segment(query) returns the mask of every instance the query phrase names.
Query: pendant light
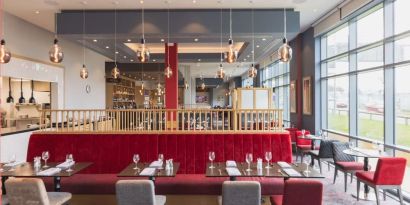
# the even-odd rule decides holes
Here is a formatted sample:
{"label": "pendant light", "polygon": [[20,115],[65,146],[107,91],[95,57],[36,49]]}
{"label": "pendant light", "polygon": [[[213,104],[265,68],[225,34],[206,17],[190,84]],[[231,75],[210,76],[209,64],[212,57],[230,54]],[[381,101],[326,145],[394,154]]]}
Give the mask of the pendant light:
{"label": "pendant light", "polygon": [[[5,47],[6,43],[4,39],[1,39],[0,42],[0,62],[1,64],[5,64],[9,63],[9,62],[11,58],[11,52]],[[4,1],[1,1],[1,9],[2,21],[4,22],[4,9],[3,11],[4,5]],[[2,25],[3,36],[4,38],[4,28],[3,24],[4,24],[3,22]]]}
{"label": "pendant light", "polygon": [[19,102],[20,104],[25,103],[25,99],[23,95],[23,87],[22,89],[23,85],[22,77],[20,82],[21,84],[21,97],[19,98]]}
{"label": "pendant light", "polygon": [[34,88],[34,82],[35,81],[31,80],[31,96],[29,100],[29,103],[35,104],[36,102],[36,100],[35,100],[33,92]]}
{"label": "pendant light", "polygon": [[257,70],[254,65],[255,63],[255,45],[254,28],[254,11],[252,8],[252,19],[251,17],[252,21],[252,64],[248,71],[248,77],[251,78],[255,78],[257,75]]}
{"label": "pendant light", "polygon": [[[167,67],[165,69],[164,73],[167,78],[171,78],[173,74],[173,72],[170,66],[169,59],[169,44],[170,40],[169,35],[169,4],[168,4],[167,17],[167,44],[166,42],[167,50],[167,59],[166,64],[167,62]],[[168,0],[167,2],[168,3]]]}
{"label": "pendant light", "polygon": [[11,79],[9,76],[9,95],[6,101],[8,103],[14,103],[14,98],[12,97],[11,88]]}
{"label": "pendant light", "polygon": [[225,56],[226,62],[230,63],[234,63],[237,59],[238,53],[238,51],[236,51],[233,44],[232,33],[232,10],[230,7],[230,37],[228,43],[228,50],[225,54]]}
{"label": "pendant light", "polygon": [[143,80],[144,76],[144,66],[145,65],[141,64],[142,65],[141,80],[141,90],[140,90],[141,96],[142,94],[142,92],[141,91],[143,91],[144,89],[144,80],[143,82],[144,78]]}
{"label": "pendant light", "polygon": [[283,44],[278,50],[278,59],[282,62],[289,62],[292,58],[292,49],[288,44],[286,37],[287,20],[286,15],[286,10],[284,7],[284,33]]}
{"label": "pendant light", "polygon": [[220,11],[220,53],[221,51],[220,56],[220,61],[221,61],[219,65],[219,67],[216,74],[216,77],[219,78],[223,79],[225,76],[225,72],[223,68],[222,62],[223,62],[222,45],[222,8]]}
{"label": "pendant light", "polygon": [[138,60],[142,63],[148,62],[150,57],[150,53],[148,49],[145,44],[145,36],[144,19],[144,8],[142,5],[142,34],[141,45],[138,51],[137,52],[137,56]]}
{"label": "pendant light", "polygon": [[84,5],[83,12],[83,34],[82,39],[83,37],[82,41],[83,45],[83,65],[80,71],[80,77],[83,79],[87,79],[88,77],[88,70],[85,64],[85,22],[86,24],[85,15],[85,7],[86,3],[85,1],[81,3]]}
{"label": "pendant light", "polygon": [[120,77],[120,71],[117,65],[117,8],[118,2],[113,2],[113,3],[115,6],[114,23],[114,36],[115,34],[114,43],[114,61],[115,67],[111,70],[111,74],[112,78],[117,79]]}
{"label": "pendant light", "polygon": [[186,68],[185,70],[185,75],[184,79],[185,77],[184,83],[184,87],[186,91],[189,89],[189,84],[187,80],[185,80],[189,77],[190,80],[190,76],[188,76],[188,73]]}
{"label": "pendant light", "polygon": [[57,36],[58,32],[57,19],[57,12],[55,15],[55,34],[54,43],[50,49],[49,52],[49,58],[51,62],[56,63],[60,63],[63,61],[64,55],[62,48],[58,45],[58,40]]}
{"label": "pendant light", "polygon": [[200,79],[202,82],[200,86],[201,89],[204,90],[205,90],[206,87],[204,79],[201,73],[200,78]]}

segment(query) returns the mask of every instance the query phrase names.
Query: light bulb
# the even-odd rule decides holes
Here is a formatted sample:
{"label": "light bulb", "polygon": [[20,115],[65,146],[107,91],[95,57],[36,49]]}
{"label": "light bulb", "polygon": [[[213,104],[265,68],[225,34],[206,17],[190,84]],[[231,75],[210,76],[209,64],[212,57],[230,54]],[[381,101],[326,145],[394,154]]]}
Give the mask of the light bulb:
{"label": "light bulb", "polygon": [[85,65],[84,63],[83,66],[81,70],[80,71],[80,77],[83,79],[87,79],[88,77],[88,70]]}
{"label": "light bulb", "polygon": [[11,58],[11,54],[9,50],[5,47],[5,40],[3,39],[1,40],[0,53],[0,63],[5,64],[9,62]]}
{"label": "light bulb", "polygon": [[202,90],[205,90],[206,86],[204,82],[202,82],[201,87]]}
{"label": "light bulb", "polygon": [[61,63],[63,61],[64,55],[64,54],[61,47],[58,44],[58,39],[54,39],[54,43],[50,49],[49,52],[49,58],[51,62],[56,63]]}
{"label": "light bulb", "polygon": [[229,42],[228,50],[229,51],[225,52],[225,58],[226,62],[231,63],[235,62],[237,59],[238,53],[239,52],[235,50],[233,44],[233,40],[231,39],[230,38],[228,44]]}
{"label": "light bulb", "polygon": [[141,39],[141,46],[137,52],[137,57],[139,61],[143,63],[148,62],[150,57],[150,53],[148,49],[147,47],[146,49],[145,43],[145,39]]}
{"label": "light bulb", "polygon": [[292,48],[288,45],[287,40],[285,37],[283,40],[283,45],[279,48],[278,53],[278,59],[282,62],[289,62],[292,58]]}
{"label": "light bulb", "polygon": [[144,82],[142,82],[141,86],[141,90],[144,90]]}
{"label": "light bulb", "polygon": [[217,77],[223,79],[225,76],[225,72],[222,65],[221,63],[217,72]]}
{"label": "light bulb", "polygon": [[248,71],[248,77],[251,78],[255,78],[257,75],[257,70],[254,66],[254,64],[252,64]]}
{"label": "light bulb", "polygon": [[168,65],[166,68],[164,73],[167,78],[171,78],[173,74],[173,72],[170,66]]}
{"label": "light bulb", "polygon": [[189,85],[187,81],[185,81],[184,86],[185,90],[188,90],[189,89]]}
{"label": "light bulb", "polygon": [[111,71],[111,76],[115,79],[119,78],[120,76],[120,71],[116,65]]}

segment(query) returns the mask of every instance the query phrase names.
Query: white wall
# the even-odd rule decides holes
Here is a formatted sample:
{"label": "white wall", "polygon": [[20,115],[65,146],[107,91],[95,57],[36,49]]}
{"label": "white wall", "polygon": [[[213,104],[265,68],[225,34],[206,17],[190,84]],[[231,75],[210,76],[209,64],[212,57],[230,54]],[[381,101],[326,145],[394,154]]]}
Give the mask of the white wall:
{"label": "white wall", "polygon": [[214,88],[213,91],[212,106],[219,106],[223,107],[227,105],[228,105],[228,99],[226,95],[227,89],[225,86],[219,86],[218,88]]}
{"label": "white wall", "polygon": [[[59,37],[60,45],[63,49],[65,57],[61,65],[64,66],[64,98],[63,108],[72,109],[101,108],[105,108],[105,62],[107,58],[93,51],[86,49],[86,65],[89,70],[89,77],[86,81],[81,79],[79,73],[83,63],[82,46],[76,43],[60,38]],[[4,31],[7,47],[11,50],[12,54],[26,57],[45,62],[49,62],[48,56],[48,52],[53,43],[54,35],[50,32],[27,22],[6,12],[4,19]],[[85,90],[86,83],[91,86],[91,93],[87,94]]]}

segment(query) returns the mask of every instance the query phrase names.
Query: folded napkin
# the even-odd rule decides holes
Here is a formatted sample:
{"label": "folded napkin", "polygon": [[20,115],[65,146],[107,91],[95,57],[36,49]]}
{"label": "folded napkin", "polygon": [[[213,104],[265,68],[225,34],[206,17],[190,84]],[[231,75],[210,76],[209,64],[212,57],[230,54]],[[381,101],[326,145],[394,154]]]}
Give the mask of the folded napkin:
{"label": "folded napkin", "polygon": [[157,161],[153,161],[149,166],[151,168],[162,168],[162,166],[163,162],[158,160]]}
{"label": "folded napkin", "polygon": [[51,176],[56,174],[62,171],[61,170],[60,168],[53,167],[55,168],[51,168],[38,172],[37,175],[42,176]]}
{"label": "folded napkin", "polygon": [[302,176],[301,174],[292,168],[287,168],[283,169],[284,172],[291,177],[298,177]]}
{"label": "folded napkin", "polygon": [[68,162],[70,161],[66,161],[62,163],[57,165],[56,167],[59,168],[64,169],[68,169],[69,167],[74,165],[76,163],[74,161]]}
{"label": "folded napkin", "polygon": [[142,176],[153,176],[155,174],[156,168],[147,167],[149,168],[144,168],[140,173],[139,175]]}
{"label": "folded napkin", "polygon": [[238,168],[228,167],[227,166],[226,170],[229,176],[241,176],[241,173]]}
{"label": "folded napkin", "polygon": [[231,160],[227,160],[226,163],[226,167],[237,167],[237,165],[235,161]]}
{"label": "folded napkin", "polygon": [[293,167],[286,162],[281,161],[276,163],[282,168],[291,168]]}
{"label": "folded napkin", "polygon": [[14,167],[25,163],[25,161],[16,161],[12,163],[8,163],[3,166],[7,167]]}

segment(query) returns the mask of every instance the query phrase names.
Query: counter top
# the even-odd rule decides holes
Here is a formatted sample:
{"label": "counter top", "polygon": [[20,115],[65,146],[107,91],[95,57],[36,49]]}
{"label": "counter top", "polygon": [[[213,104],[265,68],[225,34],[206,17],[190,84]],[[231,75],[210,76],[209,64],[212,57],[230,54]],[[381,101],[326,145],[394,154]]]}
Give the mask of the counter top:
{"label": "counter top", "polygon": [[8,128],[1,128],[1,130],[0,137],[14,134],[18,134],[21,133],[34,131],[39,129],[38,127],[32,128],[17,129],[16,127],[10,127]]}

